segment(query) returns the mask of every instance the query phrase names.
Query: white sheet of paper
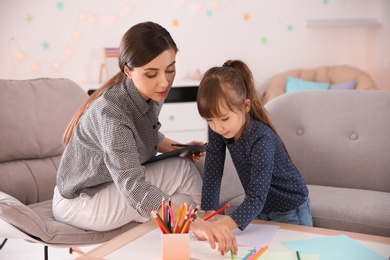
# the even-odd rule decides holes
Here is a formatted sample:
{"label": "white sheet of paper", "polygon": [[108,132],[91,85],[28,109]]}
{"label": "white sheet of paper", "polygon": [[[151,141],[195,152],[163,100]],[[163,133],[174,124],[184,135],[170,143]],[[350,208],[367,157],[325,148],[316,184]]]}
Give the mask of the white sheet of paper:
{"label": "white sheet of paper", "polygon": [[238,229],[233,231],[237,239],[237,243],[239,246],[243,246],[261,248],[266,245],[270,245],[274,237],[279,229],[279,226],[273,225],[253,224],[249,224],[244,231]]}

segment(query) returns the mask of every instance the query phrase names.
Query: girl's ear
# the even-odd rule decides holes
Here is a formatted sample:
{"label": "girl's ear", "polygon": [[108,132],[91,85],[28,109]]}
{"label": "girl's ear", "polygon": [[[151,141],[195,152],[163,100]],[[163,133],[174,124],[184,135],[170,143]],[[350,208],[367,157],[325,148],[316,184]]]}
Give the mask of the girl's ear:
{"label": "girl's ear", "polygon": [[131,70],[126,66],[124,66],[124,71],[127,77],[131,79]]}
{"label": "girl's ear", "polygon": [[249,112],[250,110],[250,105],[251,101],[248,99],[247,98],[244,102],[244,107],[246,112]]}

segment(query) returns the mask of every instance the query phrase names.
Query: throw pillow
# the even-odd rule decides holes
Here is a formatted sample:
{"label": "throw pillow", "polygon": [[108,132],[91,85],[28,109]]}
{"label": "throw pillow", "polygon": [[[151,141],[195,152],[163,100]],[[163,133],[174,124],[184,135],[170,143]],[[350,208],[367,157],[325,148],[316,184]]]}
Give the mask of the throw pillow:
{"label": "throw pillow", "polygon": [[354,90],[356,87],[356,82],[355,80],[352,80],[348,81],[340,83],[331,84],[330,87],[331,90]]}
{"label": "throw pillow", "polygon": [[288,77],[287,79],[286,92],[290,92],[302,90],[325,90],[329,89],[330,85],[330,83],[321,82],[317,82],[307,81],[297,78],[293,77]]}

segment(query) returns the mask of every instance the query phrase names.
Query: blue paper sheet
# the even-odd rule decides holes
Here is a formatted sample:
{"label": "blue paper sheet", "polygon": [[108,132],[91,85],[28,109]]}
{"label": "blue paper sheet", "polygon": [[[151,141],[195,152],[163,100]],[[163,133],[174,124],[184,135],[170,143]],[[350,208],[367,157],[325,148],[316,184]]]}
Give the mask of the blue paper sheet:
{"label": "blue paper sheet", "polygon": [[288,241],[282,243],[291,249],[291,250],[298,251],[301,253],[312,254],[319,254],[321,260],[344,260],[348,259],[359,260],[387,260],[386,258],[378,254],[365,246],[345,235],[340,235],[336,236],[331,236],[309,239],[300,240]]}

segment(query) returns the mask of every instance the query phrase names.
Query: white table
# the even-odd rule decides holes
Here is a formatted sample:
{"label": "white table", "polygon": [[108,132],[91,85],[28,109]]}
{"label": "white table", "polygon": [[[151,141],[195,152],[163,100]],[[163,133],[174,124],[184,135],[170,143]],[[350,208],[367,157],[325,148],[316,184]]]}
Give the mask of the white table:
{"label": "white table", "polygon": [[[161,259],[161,234],[159,229],[157,229],[154,222],[150,221],[131,230],[114,239],[108,243],[103,244],[90,251],[86,254],[80,256],[76,259],[109,259],[121,260],[119,259]],[[258,224],[275,225],[280,227],[269,247],[269,251],[289,251],[291,250],[281,243],[290,240],[295,240],[328,236],[332,236],[344,234],[355,240],[363,245],[388,259],[390,256],[390,238],[347,232],[325,229],[293,225],[280,223],[256,220],[251,223]],[[209,246],[208,242],[191,240],[190,246],[191,260],[210,259],[230,259],[230,255],[220,256],[217,250],[212,250]],[[243,254],[252,248],[239,246],[239,255],[234,259],[242,259]]]}

